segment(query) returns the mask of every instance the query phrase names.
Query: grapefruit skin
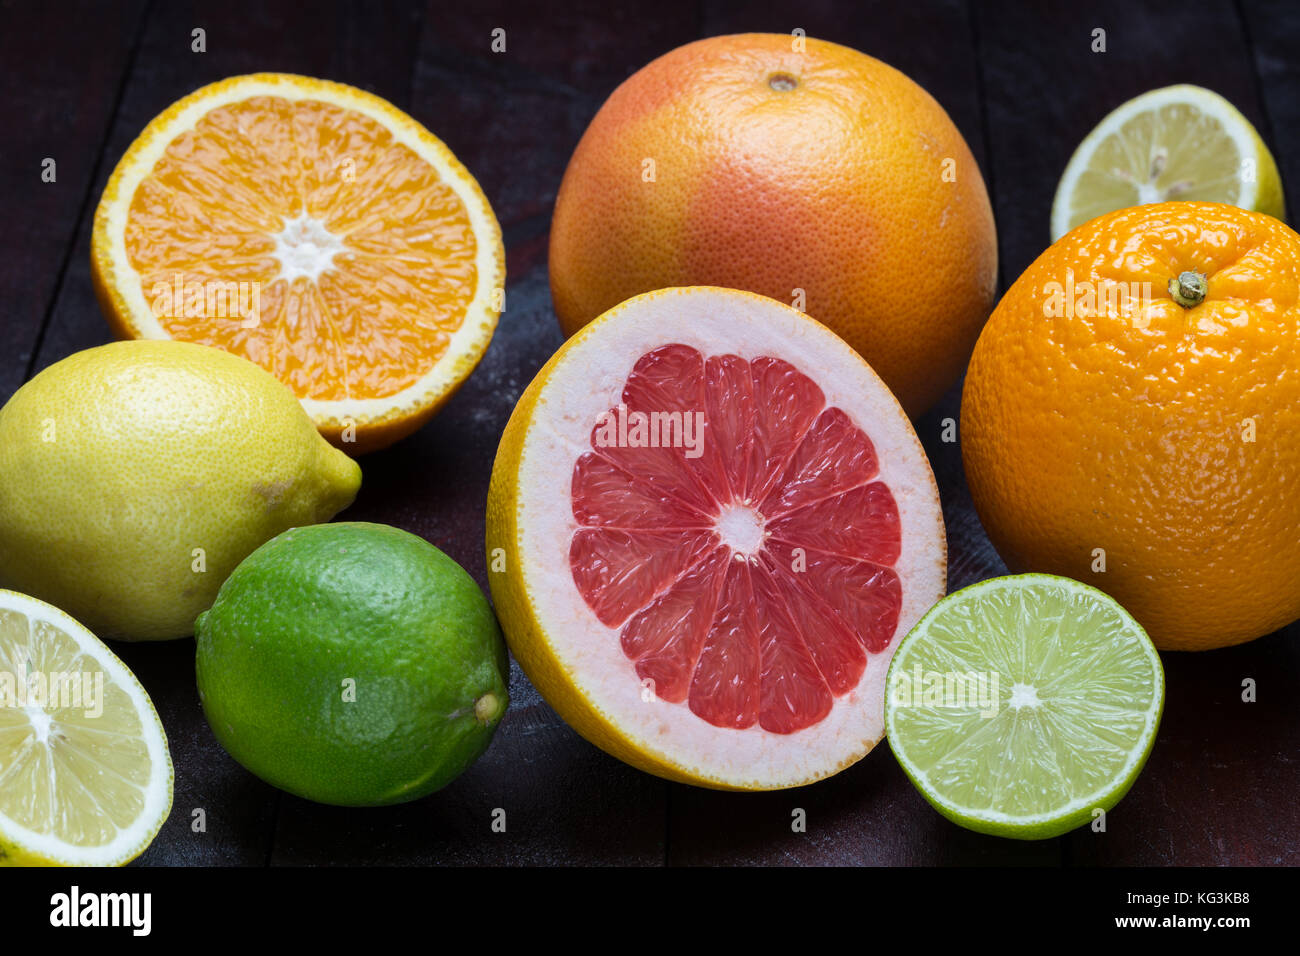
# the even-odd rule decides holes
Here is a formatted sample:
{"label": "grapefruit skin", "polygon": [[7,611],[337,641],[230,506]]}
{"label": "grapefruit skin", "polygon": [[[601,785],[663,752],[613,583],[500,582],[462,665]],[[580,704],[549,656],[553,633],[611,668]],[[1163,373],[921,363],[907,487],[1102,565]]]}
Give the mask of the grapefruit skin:
{"label": "grapefruit skin", "polygon": [[881,61],[844,46],[808,38],[798,53],[791,35],[747,34],[697,40],[656,59],[620,85],[597,113],[570,160],[557,197],[550,240],[550,281],[556,312],[566,336],[632,295],[670,286],[712,285],[744,289],[799,307],[833,329],[867,360],[913,417],[927,410],[959,376],[993,303],[998,266],[993,213],[978,166],[960,133],[941,106],[914,81]]}
{"label": "grapefruit skin", "polygon": [[[880,733],[863,728],[859,751],[805,778],[777,784],[738,779],[703,768],[686,767],[647,747],[635,735],[594,704],[557,650],[541,619],[540,602],[525,580],[520,515],[523,495],[520,480],[526,441],[540,405],[555,399],[545,391],[556,369],[570,350],[600,331],[601,325],[639,302],[661,297],[705,292],[748,298],[759,298],[743,291],[713,288],[671,288],[636,296],[577,332],[544,365],[518,401],[501,439],[490,482],[486,510],[486,553],[493,604],[513,656],[541,695],[574,730],[594,745],[637,769],[670,780],[718,790],[748,791],[800,786],[834,775],[862,758],[883,737],[883,707]],[[946,541],[937,489],[923,449],[908,425],[907,448],[914,448],[926,477],[919,486],[901,493],[921,520],[934,522],[923,550],[912,541],[914,577],[906,583],[922,610],[943,596],[946,589]],[[557,541],[556,562],[565,564],[559,577],[571,581],[566,561],[568,539]],[[900,621],[888,652],[922,613],[913,607],[913,617]],[[569,501],[569,486],[560,482],[555,489],[555,497]],[[886,659],[872,666],[887,669]],[[865,680],[850,696],[867,687]],[[889,401],[888,391],[882,387],[879,392]]]}

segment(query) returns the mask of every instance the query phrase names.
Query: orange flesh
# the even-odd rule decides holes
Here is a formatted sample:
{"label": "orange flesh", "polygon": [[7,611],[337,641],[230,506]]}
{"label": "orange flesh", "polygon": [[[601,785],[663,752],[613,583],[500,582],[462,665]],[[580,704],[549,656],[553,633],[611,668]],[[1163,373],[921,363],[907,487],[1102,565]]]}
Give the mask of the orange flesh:
{"label": "orange flesh", "polygon": [[[323,102],[260,96],[214,108],[172,141],[132,198],[125,230],[126,256],[141,278],[142,292],[164,330],[173,338],[217,347],[250,359],[277,376],[300,397],[324,401],[389,396],[417,382],[446,351],[451,336],[463,322],[477,285],[475,237],[465,205],[436,169],[367,115]],[[275,236],[304,214],[342,246],[314,277],[285,278]],[[221,283],[249,283],[240,289],[227,286],[226,305],[215,291]],[[257,303],[257,325],[243,316]]]}

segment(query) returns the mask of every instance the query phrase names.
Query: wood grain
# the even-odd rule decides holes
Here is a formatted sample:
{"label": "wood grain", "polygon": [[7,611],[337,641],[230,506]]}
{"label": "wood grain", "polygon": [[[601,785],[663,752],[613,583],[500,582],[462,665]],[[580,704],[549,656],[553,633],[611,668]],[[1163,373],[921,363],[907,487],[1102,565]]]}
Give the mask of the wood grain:
{"label": "wood grain", "polygon": [[[5,147],[0,158],[0,208],[5,214],[0,233],[0,324],[4,354],[0,361],[0,396],[7,396],[25,381],[63,273],[78,256],[77,224],[99,195],[92,189],[145,8],[144,0],[111,5],[84,3],[63,6],[40,3],[7,3],[0,7],[0,64],[0,129],[5,130]],[[46,160],[53,160],[53,181],[43,180]]]}
{"label": "wood grain", "polygon": [[[754,30],[806,34],[855,46],[905,71],[936,96],[966,137],[989,185],[997,218],[1003,288],[1047,246],[1049,207],[1058,177],[1078,141],[1113,107],[1146,89],[1177,82],[1201,83],[1229,97],[1270,139],[1287,184],[1300,188],[1300,28],[1286,0],[1205,4],[1104,2],[1090,5],[918,0],[904,4],[712,0],[622,4],[599,0],[536,3],[268,3],[253,1],[137,3],[2,4],[0,118],[9,143],[0,162],[0,342],[0,396],[6,397],[35,370],[109,338],[91,291],[87,250],[93,207],[113,166],[144,125],[168,104],[208,81],[257,70],[291,71],[349,82],[389,98],[441,136],[481,182],[502,222],[509,257],[506,311],[484,363],[438,418],[410,440],[364,460],[364,488],[347,518],[391,523],[421,535],[449,553],[484,585],[483,506],[497,440],[522,389],[562,340],[550,303],[545,253],[551,208],[568,157],[601,102],[623,78],[657,55],[700,36]],[[173,815],[139,864],[617,864],[874,865],[1291,864],[1300,863],[1300,711],[1300,626],[1243,647],[1204,655],[1165,655],[1169,701],[1151,763],[1100,833],[1083,830],[1058,840],[1028,845],[970,834],[936,815],[906,780],[884,745],[837,778],[797,791],[737,796],[666,784],[610,759],[567,728],[514,666],[511,708],[487,756],[446,790],[411,805],[370,812],[321,807],[278,793],[243,770],[216,743],[197,704],[191,641],[115,647],[148,688],[167,728],[178,775]],[[1006,571],[981,530],[963,479],[959,442],[943,440],[959,413],[960,386],[916,424],[939,481],[948,531],[950,588]],[[58,183],[41,185],[39,162],[57,157]],[[1090,50],[1096,28],[1106,30],[1106,53]],[[1258,703],[1241,700],[1246,679],[1256,681]],[[190,49],[196,28],[205,30],[206,53]],[[504,30],[505,51],[492,51],[493,30]],[[505,811],[505,833],[491,827],[497,810]],[[807,831],[791,828],[799,810]]]}

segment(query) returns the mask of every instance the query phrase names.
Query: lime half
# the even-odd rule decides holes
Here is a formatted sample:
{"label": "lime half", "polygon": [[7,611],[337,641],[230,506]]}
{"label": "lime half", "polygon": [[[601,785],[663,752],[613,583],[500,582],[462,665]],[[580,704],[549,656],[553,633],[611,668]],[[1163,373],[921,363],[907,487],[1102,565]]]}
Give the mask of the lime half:
{"label": "lime half", "polygon": [[1193,200],[1219,202],[1284,218],[1284,197],[1276,163],[1255,128],[1230,102],[1212,91],[1190,84],[1152,90],[1117,107],[1084,139],[1071,158],[1057,188],[1051,215],[1051,236],[1053,242],[1078,225],[1119,208],[1171,200]]}
{"label": "lime half", "polygon": [[151,842],[170,813],[173,793],[173,768],[163,727],[147,693],[124,664],[88,630],[59,609],[16,592],[0,590],[0,865],[122,865],[139,855]]}
{"label": "lime half", "polygon": [[1158,654],[1143,629],[1114,599],[1091,587],[1063,577],[1030,574],[985,580],[948,596],[935,605],[900,643],[887,675],[885,721],[890,746],[908,776],[931,804],[949,819],[969,829],[1023,840],[1055,837],[1092,820],[1096,810],[1110,810],[1126,793],[1142,767],[1154,741],[1164,701],[1164,676]]}

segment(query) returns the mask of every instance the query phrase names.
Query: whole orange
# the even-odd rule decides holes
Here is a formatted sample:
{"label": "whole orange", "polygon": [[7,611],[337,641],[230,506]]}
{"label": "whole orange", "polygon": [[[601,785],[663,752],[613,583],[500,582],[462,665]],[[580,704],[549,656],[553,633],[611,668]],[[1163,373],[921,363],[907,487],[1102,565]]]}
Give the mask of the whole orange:
{"label": "whole orange", "polygon": [[980,171],[959,131],[939,104],[907,76],[874,58],[837,44],[789,35],[749,34],[710,38],[685,45],[655,60],[622,83],[595,116],[569,163],[557,199],[550,240],[550,280],[556,311],[566,336],[632,295],[670,286],[716,285],[753,291],[793,305],[831,327],[866,359],[912,415],[926,410],[957,378],[992,304],[996,281],[996,239],[992,213]]}
{"label": "whole orange", "polygon": [[1300,616],[1300,236],[1270,216],[1215,203],[1173,202],[1122,209],[1077,227],[1044,252],[1005,294],[978,340],[964,386],[960,441],[970,490],[985,529],[1009,566],[1067,575],[1101,587],[1129,608],[1161,649],[1209,649],[1252,640]]}

